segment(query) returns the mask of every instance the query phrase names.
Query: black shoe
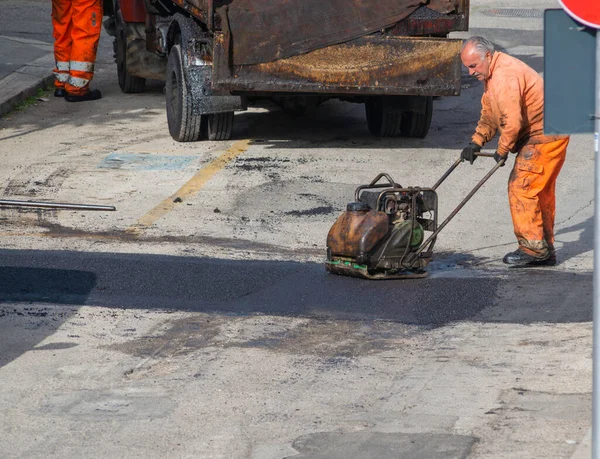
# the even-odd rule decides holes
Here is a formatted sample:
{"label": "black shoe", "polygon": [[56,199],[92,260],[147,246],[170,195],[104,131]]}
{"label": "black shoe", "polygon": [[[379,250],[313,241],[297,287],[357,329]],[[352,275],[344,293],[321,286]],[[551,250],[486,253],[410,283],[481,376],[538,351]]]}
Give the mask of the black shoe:
{"label": "black shoe", "polygon": [[69,102],[75,102],[88,101],[97,100],[102,97],[101,92],[97,89],[93,89],[82,95],[78,95],[68,94],[65,96],[65,100]]}
{"label": "black shoe", "polygon": [[65,97],[67,94],[66,90],[63,88],[56,88],[54,92],[54,96],[57,97]]}
{"label": "black shoe", "polygon": [[556,258],[555,254],[548,253],[547,257],[536,257],[528,254],[524,252],[519,249],[515,251],[509,253],[504,256],[503,261],[506,264],[511,265],[511,267],[532,266],[552,266],[556,264]]}
{"label": "black shoe", "polygon": [[555,266],[557,263],[557,259],[555,254],[551,254],[547,259],[539,260],[534,261],[529,264],[531,266]]}

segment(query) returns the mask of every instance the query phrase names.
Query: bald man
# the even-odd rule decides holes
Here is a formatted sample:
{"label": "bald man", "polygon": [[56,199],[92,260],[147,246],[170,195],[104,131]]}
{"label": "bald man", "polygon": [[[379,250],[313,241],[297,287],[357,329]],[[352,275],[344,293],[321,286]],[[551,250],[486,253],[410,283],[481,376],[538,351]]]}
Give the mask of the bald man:
{"label": "bald man", "polygon": [[515,163],[509,178],[508,189],[509,202],[515,235],[518,242],[518,249],[505,255],[502,261],[512,267],[539,266],[552,266],[557,263],[554,245],[555,197],[556,180],[564,162],[569,136],[548,136],[543,134],[544,84],[540,75],[523,62],[504,53],[495,51],[492,43],[481,37],[472,37],[463,44],[461,58],[470,75],[484,82],[481,116],[469,145],[462,150],[461,157],[472,164],[483,146],[499,133],[498,146],[494,158],[497,162],[507,159],[509,153],[516,153]]}

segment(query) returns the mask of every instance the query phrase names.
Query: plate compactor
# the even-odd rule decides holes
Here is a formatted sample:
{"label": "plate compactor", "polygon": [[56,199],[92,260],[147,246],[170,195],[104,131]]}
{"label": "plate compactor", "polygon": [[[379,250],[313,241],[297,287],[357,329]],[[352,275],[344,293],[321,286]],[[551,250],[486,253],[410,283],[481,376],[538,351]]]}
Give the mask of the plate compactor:
{"label": "plate compactor", "polygon": [[[425,268],[433,258],[433,248],[438,234],[488,179],[504,164],[504,160],[497,163],[441,224],[438,224],[438,198],[436,190],[440,185],[462,161],[460,157],[432,188],[411,187],[405,188],[398,184],[387,173],[381,173],[369,184],[359,186],[355,192],[355,200],[347,205],[347,209],[336,221],[328,233],[326,269],[332,273],[369,279],[387,279],[420,278],[427,276]],[[493,157],[493,154],[480,152],[477,156]],[[431,233],[426,239],[426,233]]]}

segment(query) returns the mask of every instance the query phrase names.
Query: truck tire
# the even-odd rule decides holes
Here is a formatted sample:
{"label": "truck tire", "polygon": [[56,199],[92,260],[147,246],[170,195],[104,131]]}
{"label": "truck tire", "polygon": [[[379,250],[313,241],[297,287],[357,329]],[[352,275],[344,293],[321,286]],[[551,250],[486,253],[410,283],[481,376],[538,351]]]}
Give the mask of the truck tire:
{"label": "truck tire", "polygon": [[[128,42],[127,38],[126,25],[122,17],[120,10],[119,3],[115,1],[115,16],[116,34],[113,46],[117,66],[118,80],[122,92],[127,93],[139,93],[144,91],[146,79],[130,75],[127,71],[127,50]],[[144,47],[144,44],[140,40],[134,40],[134,42],[140,41]]]}
{"label": "truck tire", "polygon": [[181,45],[177,44],[172,47],[169,53],[167,65],[167,72],[165,89],[166,93],[166,108],[169,131],[173,139],[179,142],[184,142],[195,141],[199,139],[201,134],[201,124],[203,116],[194,114],[193,107],[193,99],[191,94],[188,90],[181,52]]}
{"label": "truck tire", "polygon": [[407,111],[403,113],[400,128],[400,135],[404,137],[423,138],[428,134],[431,122],[433,109],[433,97],[428,96],[422,97],[424,104],[424,113],[413,111]]}
{"label": "truck tire", "polygon": [[380,137],[393,137],[400,135],[400,128],[402,117],[402,113],[398,111],[392,111],[390,105],[384,97],[372,97],[367,100],[365,104],[367,123],[368,128],[372,135]]}
{"label": "truck tire", "polygon": [[230,140],[234,118],[234,112],[224,112],[215,114],[203,115],[202,128],[202,136],[208,140]]}

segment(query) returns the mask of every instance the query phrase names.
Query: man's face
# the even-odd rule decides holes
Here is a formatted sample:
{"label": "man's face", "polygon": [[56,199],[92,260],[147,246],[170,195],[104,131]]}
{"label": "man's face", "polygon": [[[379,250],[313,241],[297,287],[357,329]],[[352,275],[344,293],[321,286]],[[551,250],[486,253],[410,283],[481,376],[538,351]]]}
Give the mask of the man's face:
{"label": "man's face", "polygon": [[488,79],[489,75],[489,70],[492,58],[491,53],[487,51],[484,55],[479,51],[475,49],[473,45],[467,45],[461,53],[461,59],[463,64],[469,70],[469,74],[481,81]]}

